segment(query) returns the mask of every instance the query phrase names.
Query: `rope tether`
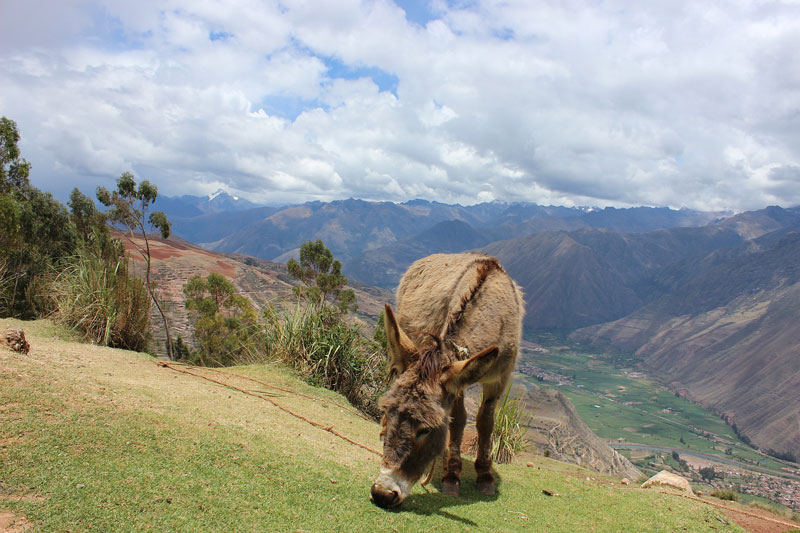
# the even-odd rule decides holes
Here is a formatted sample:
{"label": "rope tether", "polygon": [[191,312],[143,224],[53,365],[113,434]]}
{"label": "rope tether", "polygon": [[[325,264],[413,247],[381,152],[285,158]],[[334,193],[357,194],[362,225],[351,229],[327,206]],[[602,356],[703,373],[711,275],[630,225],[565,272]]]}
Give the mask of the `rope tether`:
{"label": "rope tether", "polygon": [[346,441],[378,456],[382,458],[382,453],[366,445],[353,440],[334,429],[333,426],[322,424],[292,411],[276,402],[267,396],[249,391],[215,379],[196,373],[191,372],[185,369],[173,367],[171,363],[160,361],[158,365],[175,371],[203,379],[208,381],[266,401],[282,411],[336,436]]}

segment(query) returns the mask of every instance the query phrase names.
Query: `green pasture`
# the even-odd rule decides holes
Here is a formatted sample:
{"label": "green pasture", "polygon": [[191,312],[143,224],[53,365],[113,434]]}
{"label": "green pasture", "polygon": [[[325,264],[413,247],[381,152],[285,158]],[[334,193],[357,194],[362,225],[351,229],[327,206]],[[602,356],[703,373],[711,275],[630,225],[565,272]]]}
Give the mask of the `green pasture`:
{"label": "green pasture", "polygon": [[[501,480],[497,497],[486,498],[475,491],[473,463],[466,461],[461,498],[440,495],[436,480],[426,489],[418,486],[400,510],[384,511],[369,501],[369,487],[379,468],[379,457],[281,410],[266,400],[161,367],[146,355],[56,339],[47,323],[21,323],[0,320],[0,327],[24,325],[33,350],[27,357],[0,348],[0,511],[23,517],[35,531],[530,531],[742,531],[714,507],[661,492],[622,486],[618,480],[540,457],[526,464],[499,465],[496,470]],[[358,442],[380,449],[378,425],[329,402],[345,403],[341,396],[305,384],[280,366],[262,365],[230,369],[215,377],[245,387],[297,413],[330,426]],[[308,395],[311,399],[236,378],[231,372],[253,376],[265,382]]]}
{"label": "green pasture", "polygon": [[[699,405],[677,396],[655,381],[632,373],[633,369],[617,368],[605,359],[611,356],[586,352],[563,344],[546,354],[524,354],[525,359],[540,367],[574,378],[573,384],[558,387],[571,401],[586,424],[601,437],[610,440],[624,439],[624,443],[635,443],[694,451],[759,465],[763,468],[780,471],[780,463],[759,453],[740,440],[733,431],[721,418]],[[551,386],[528,377],[531,382],[541,386]],[[730,447],[731,455],[724,453]]]}

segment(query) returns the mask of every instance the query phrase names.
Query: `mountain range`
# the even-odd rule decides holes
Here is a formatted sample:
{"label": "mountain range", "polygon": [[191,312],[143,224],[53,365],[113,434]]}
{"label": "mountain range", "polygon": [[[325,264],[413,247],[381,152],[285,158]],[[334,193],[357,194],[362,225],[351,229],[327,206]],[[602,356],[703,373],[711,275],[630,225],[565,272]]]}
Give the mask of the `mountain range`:
{"label": "mountain range", "polygon": [[158,196],[158,209],[165,212],[172,218],[190,218],[212,213],[232,211],[241,211],[255,208],[260,206],[243,198],[231,195],[222,189],[218,189],[215,193],[204,196],[183,195],[175,197],[163,196]]}
{"label": "mountain range", "polygon": [[719,218],[725,214],[663,208],[637,207],[628,209],[546,206],[528,203],[491,202],[468,206],[452,205],[422,200],[415,200],[399,204],[352,199],[330,202],[314,202],[282,207],[249,206],[220,191],[214,198],[188,196],[159,198],[156,208],[165,211],[172,222],[173,234],[212,250],[227,253],[239,253],[265,259],[283,262],[298,251],[304,241],[321,239],[343,263],[346,274],[365,283],[389,288],[397,284],[402,273],[414,260],[435,252],[473,249],[500,240],[551,230],[571,231],[583,228],[602,228],[624,232],[645,232],[660,228],[698,226]]}
{"label": "mountain range", "polygon": [[524,290],[526,305],[525,331],[547,330],[571,333],[574,341],[626,357],[673,390],[718,412],[757,446],[788,457],[800,455],[800,335],[796,324],[800,318],[800,208],[771,207],[738,215],[643,207],[623,209],[571,208],[520,203],[506,204],[497,202],[464,206],[417,200],[400,204],[349,199],[335,202],[313,202],[292,206],[210,211],[189,218],[170,214],[175,233],[211,249],[283,262],[306,240],[321,239],[343,263],[346,276],[368,285],[393,288],[406,268],[415,260],[431,253],[477,250],[496,256]]}

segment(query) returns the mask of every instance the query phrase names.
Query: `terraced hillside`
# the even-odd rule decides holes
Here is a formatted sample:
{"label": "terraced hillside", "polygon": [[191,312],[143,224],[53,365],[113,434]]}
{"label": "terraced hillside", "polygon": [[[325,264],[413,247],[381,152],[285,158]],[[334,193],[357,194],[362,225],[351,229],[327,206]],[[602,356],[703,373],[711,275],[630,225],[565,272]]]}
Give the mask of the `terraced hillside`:
{"label": "terraced hillside", "polygon": [[[159,297],[167,315],[173,338],[180,334],[184,339],[191,339],[191,330],[184,302],[183,285],[194,275],[206,276],[211,273],[219,273],[230,279],[240,294],[246,295],[259,309],[269,304],[280,305],[292,298],[292,286],[299,283],[288,275],[285,265],[241,255],[228,255],[206,250],[179,238],[163,239],[150,236],[150,243],[152,262],[152,278],[157,284]],[[385,303],[393,301],[393,295],[388,291],[353,283],[359,308],[358,315],[368,323],[374,324]],[[161,319],[155,307],[151,305],[151,324],[155,342],[153,347],[158,354],[165,351],[165,339]],[[144,260],[136,251],[128,249],[134,262],[134,273],[143,276]],[[136,242],[143,243],[139,237]]]}

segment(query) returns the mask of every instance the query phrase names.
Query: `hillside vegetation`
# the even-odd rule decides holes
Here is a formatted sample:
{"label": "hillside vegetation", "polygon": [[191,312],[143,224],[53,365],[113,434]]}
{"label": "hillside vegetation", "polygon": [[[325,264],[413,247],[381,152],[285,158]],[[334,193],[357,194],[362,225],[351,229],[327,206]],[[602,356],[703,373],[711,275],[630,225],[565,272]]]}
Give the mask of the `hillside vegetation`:
{"label": "hillside vegetation", "polygon": [[[369,503],[369,487],[379,468],[378,456],[276,408],[271,402],[160,366],[144,354],[76,343],[46,321],[26,322],[0,319],[0,328],[24,327],[33,348],[27,357],[0,348],[0,508],[15,519],[46,531],[87,530],[182,530],[270,531],[436,530],[643,531],[740,531],[719,509],[676,496],[624,487],[612,479],[540,457],[532,467],[499,464],[500,488],[497,498],[481,497],[474,489],[474,472],[468,463],[461,499],[440,495],[434,482],[428,493],[420,486],[398,512],[386,512]],[[306,385],[278,366],[259,365],[216,371],[198,369],[194,371],[257,393],[310,419],[329,425],[356,441],[380,450],[377,425],[327,401],[344,402],[338,394]],[[231,373],[256,377],[264,382],[309,395],[312,399],[254,384]]]}

